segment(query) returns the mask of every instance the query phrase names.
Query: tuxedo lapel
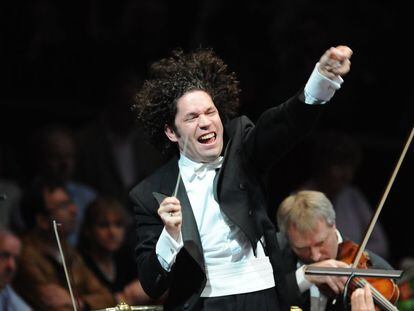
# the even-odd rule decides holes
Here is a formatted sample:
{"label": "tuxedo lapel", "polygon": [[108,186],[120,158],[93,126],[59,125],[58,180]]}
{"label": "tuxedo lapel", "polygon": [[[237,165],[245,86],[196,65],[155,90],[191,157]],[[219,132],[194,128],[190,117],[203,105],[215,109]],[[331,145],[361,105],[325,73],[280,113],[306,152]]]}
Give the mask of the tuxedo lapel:
{"label": "tuxedo lapel", "polygon": [[[198,230],[197,225],[187,193],[183,182],[180,178],[180,181],[177,193],[177,199],[181,202],[182,220],[182,225],[181,230],[184,247],[191,256],[198,264],[203,272],[204,270],[204,260],[200,236]],[[173,190],[176,184],[179,172],[177,159],[176,158],[173,164],[171,161],[168,169],[169,173],[164,176],[165,178],[163,187],[161,187],[163,193],[157,192],[153,192],[153,195],[159,204],[167,197],[172,196]]]}
{"label": "tuxedo lapel", "polygon": [[184,185],[181,179],[178,190],[177,197],[181,204],[182,212],[182,227],[181,229],[184,246],[189,253],[199,265],[203,272],[204,270],[204,259],[202,249],[201,241],[197,225],[187,193]]}

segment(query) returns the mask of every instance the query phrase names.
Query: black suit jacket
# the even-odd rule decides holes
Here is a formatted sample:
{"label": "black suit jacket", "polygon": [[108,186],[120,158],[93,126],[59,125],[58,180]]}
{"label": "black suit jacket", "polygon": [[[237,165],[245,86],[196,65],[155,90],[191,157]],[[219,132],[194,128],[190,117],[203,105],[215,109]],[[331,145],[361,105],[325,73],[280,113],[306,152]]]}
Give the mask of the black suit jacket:
{"label": "black suit jacket", "polygon": [[[289,305],[299,306],[304,310],[310,310],[310,294],[309,290],[301,293],[298,286],[296,275],[298,260],[297,256],[293,252],[287,241],[282,235],[278,234],[278,239],[282,252],[282,258],[284,265],[283,265],[285,276],[286,285],[285,297]],[[393,268],[384,259],[368,250],[367,251],[372,265],[371,269],[383,269],[390,270]],[[344,310],[342,296],[336,298],[336,303],[332,305],[332,299],[328,301],[326,310]]]}
{"label": "black suit jacket", "polygon": [[[301,93],[279,106],[267,110],[259,119],[255,127],[247,117],[241,117],[231,120],[225,127],[226,142],[223,165],[220,170],[214,190],[215,197],[225,215],[246,234],[254,251],[260,238],[264,236],[267,252],[273,267],[277,290],[282,286],[280,253],[273,224],[268,217],[262,178],[272,164],[311,129],[323,107],[303,104]],[[160,201],[166,196],[172,196],[179,171],[176,157],[130,191],[130,195],[135,207],[135,216],[138,240],[136,250],[139,279],[146,293],[155,299],[169,289],[169,294],[164,306],[165,310],[198,310],[197,304],[206,281],[203,251],[199,234],[190,203],[183,183],[180,184],[177,196],[181,203],[183,219],[182,224],[182,235],[184,246],[178,255],[171,271],[167,272],[161,267],[155,252],[155,247],[164,226],[157,213]]]}

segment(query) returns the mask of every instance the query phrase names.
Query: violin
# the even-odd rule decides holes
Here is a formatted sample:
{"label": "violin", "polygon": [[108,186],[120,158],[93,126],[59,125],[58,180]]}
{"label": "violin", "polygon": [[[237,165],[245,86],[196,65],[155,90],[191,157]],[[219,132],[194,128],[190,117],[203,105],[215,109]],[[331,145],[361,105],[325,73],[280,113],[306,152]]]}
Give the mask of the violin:
{"label": "violin", "polygon": [[[383,310],[397,310],[394,304],[396,303],[399,297],[399,289],[395,282],[391,279],[385,278],[352,278],[350,285],[351,293],[354,289],[363,287],[368,283],[372,292],[374,303],[377,309],[379,308]],[[355,243],[348,240],[338,245],[338,251],[337,260],[350,264],[354,262],[359,246]],[[372,264],[368,253],[364,251],[356,268],[363,269],[368,269],[372,267]]]}

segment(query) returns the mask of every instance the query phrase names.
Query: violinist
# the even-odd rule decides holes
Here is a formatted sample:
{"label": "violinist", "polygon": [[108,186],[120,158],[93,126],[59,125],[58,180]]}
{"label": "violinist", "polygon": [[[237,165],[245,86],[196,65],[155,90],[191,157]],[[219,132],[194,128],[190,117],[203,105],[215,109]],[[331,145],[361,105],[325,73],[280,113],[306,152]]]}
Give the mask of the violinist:
{"label": "violinist", "polygon": [[[304,310],[341,310],[345,307],[341,299],[347,277],[305,275],[305,266],[334,267],[350,267],[344,262],[337,259],[338,251],[345,239],[336,228],[335,219],[335,212],[331,202],[322,192],[314,191],[300,191],[286,198],[281,204],[277,212],[277,220],[280,232],[279,239],[281,243],[283,260],[285,266],[287,291],[286,295],[291,305],[299,305]],[[371,252],[367,251],[373,268],[380,269],[393,269],[385,260]]]}

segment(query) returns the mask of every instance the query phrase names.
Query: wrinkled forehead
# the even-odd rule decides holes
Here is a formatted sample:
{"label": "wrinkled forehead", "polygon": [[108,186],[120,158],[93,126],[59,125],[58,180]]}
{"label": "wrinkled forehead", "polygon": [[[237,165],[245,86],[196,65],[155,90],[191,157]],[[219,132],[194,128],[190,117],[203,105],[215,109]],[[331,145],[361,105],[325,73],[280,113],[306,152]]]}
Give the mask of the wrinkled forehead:
{"label": "wrinkled forehead", "polygon": [[335,226],[327,224],[324,219],[320,219],[316,221],[313,227],[307,230],[300,230],[299,227],[294,224],[290,225],[287,232],[291,245],[298,248],[307,247],[317,244],[324,241],[334,232]]}
{"label": "wrinkled forehead", "polygon": [[14,236],[10,234],[6,234],[8,235],[0,235],[0,253],[4,253],[5,252],[10,253],[14,255],[16,255],[20,254],[21,244],[19,239]]}
{"label": "wrinkled forehead", "polygon": [[177,101],[177,114],[185,114],[191,112],[202,112],[206,109],[208,109],[212,107],[216,108],[213,101],[212,97],[206,92],[202,90],[193,90],[186,93],[180,97]]}

